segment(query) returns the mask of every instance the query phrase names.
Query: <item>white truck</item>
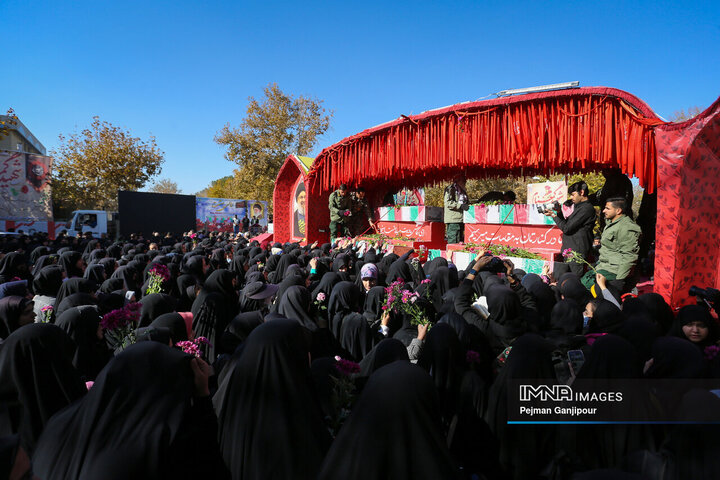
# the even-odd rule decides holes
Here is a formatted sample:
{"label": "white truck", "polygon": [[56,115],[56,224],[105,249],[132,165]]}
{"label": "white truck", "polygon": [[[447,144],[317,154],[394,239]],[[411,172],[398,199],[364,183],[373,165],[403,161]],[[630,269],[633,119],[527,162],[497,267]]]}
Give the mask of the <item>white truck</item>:
{"label": "white truck", "polygon": [[70,219],[66,222],[45,221],[30,219],[0,219],[0,233],[23,233],[31,235],[38,232],[46,232],[51,239],[55,239],[59,234],[64,232],[69,236],[91,232],[94,237],[98,238],[104,235],[112,239],[116,238],[117,230],[118,216],[117,212],[110,212],[99,210],[77,210],[72,212]]}
{"label": "white truck", "polygon": [[77,210],[72,213],[72,217],[65,223],[65,231],[68,236],[75,236],[79,233],[84,234],[91,231],[93,237],[98,238],[104,235],[110,238],[115,238],[117,230],[117,226],[118,216],[117,212],[111,212],[99,210]]}

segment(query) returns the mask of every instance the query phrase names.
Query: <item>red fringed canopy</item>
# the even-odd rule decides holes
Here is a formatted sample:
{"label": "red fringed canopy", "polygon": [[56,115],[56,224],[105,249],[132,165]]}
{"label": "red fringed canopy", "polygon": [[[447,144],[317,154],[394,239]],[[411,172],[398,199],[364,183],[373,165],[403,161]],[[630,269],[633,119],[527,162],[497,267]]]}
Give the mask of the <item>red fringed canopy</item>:
{"label": "red fringed canopy", "polygon": [[529,175],[572,172],[619,166],[627,175],[638,177],[642,186],[652,193],[656,186],[656,165],[653,126],[663,123],[644,102],[629,93],[600,86],[499,98],[485,101],[463,103],[413,116],[404,116],[394,121],[363,131],[323,150],[316,159],[308,175],[308,186],[314,195],[328,193],[341,183],[368,187],[380,180],[384,188],[430,184],[450,179],[458,170],[464,170],[470,179],[501,174],[520,174]]}

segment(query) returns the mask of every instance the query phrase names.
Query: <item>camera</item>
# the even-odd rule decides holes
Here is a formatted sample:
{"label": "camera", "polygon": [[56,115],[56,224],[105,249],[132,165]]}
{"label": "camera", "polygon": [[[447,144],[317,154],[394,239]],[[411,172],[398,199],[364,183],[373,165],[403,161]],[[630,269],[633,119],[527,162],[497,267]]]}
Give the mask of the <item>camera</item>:
{"label": "camera", "polygon": [[714,303],[720,301],[720,291],[716,289],[712,288],[708,288],[704,289],[696,286],[692,286],[688,291],[689,295],[697,297]]}
{"label": "camera", "polygon": [[502,260],[498,257],[493,257],[491,261],[481,270],[493,273],[502,273],[506,272],[506,268]]}
{"label": "camera", "polygon": [[542,214],[546,211],[550,211],[555,210],[560,208],[560,205],[558,201],[552,202],[554,203],[538,204],[536,205],[537,211]]}

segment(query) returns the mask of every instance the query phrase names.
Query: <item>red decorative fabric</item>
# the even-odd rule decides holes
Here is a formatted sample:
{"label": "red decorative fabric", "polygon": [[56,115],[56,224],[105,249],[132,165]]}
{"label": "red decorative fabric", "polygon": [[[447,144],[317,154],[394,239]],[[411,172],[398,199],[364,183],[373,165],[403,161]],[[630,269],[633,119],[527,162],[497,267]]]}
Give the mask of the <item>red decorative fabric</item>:
{"label": "red decorative fabric", "polygon": [[656,128],[656,136],[658,171],[658,211],[656,232],[655,291],[661,294],[674,307],[696,302],[688,294],[688,289],[692,286],[720,288],[719,264],[720,260],[720,152],[720,98],[713,105],[696,117],[683,123],[664,125]]}
{"label": "red decorative fabric", "polygon": [[293,188],[297,181],[299,176],[304,176],[299,160],[293,155],[289,155],[278,173],[273,194],[273,218],[274,238],[280,242],[287,242],[291,240],[293,221]]}
{"label": "red decorative fabric", "polygon": [[[323,150],[306,177],[308,242],[328,240],[328,195],[340,183],[365,187],[372,205],[377,206],[384,194],[400,187],[446,181],[462,168],[473,178],[501,174],[570,172],[618,166],[627,174],[637,176],[647,192],[658,191],[658,211],[656,232],[655,289],[674,307],[693,301],[686,292],[691,285],[720,288],[720,187],[720,99],[694,119],[678,124],[664,124],[640,99],[620,90],[602,87],[592,87],[462,104],[399,119],[359,133]],[[274,198],[277,219],[279,213],[289,231],[292,196],[290,189],[298,174],[282,173],[292,161],[288,160],[279,175]],[[283,202],[289,211],[282,214]]]}
{"label": "red decorative fabric", "polygon": [[637,176],[648,191],[654,191],[656,166],[653,126],[662,123],[642,101],[624,91],[602,87],[591,87],[553,92],[546,92],[456,105],[410,117],[404,116],[397,120],[359,133],[323,150],[315,161],[308,175],[308,183],[312,194],[326,194],[341,183],[367,187],[380,180],[387,188],[432,183],[449,179],[461,168],[472,177],[482,177],[501,173],[546,174],[552,172],[570,172],[607,167],[619,167],[630,176]]}

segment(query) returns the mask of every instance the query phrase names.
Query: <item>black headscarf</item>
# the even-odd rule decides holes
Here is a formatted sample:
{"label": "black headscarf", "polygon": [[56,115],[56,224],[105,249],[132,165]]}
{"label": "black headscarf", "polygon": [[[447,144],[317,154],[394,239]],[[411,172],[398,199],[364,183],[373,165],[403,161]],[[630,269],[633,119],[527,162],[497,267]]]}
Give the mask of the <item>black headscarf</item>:
{"label": "black headscarf", "polygon": [[182,270],[181,269],[182,273],[188,274],[193,276],[198,282],[203,282],[205,278],[205,275],[203,270],[204,266],[204,257],[201,255],[194,255],[188,258]]}
{"label": "black headscarf", "polygon": [[545,336],[550,341],[558,347],[568,347],[575,348],[585,343],[585,337],[581,335],[583,327],[583,315],[582,310],[578,304],[572,299],[564,299],[555,304],[551,311],[549,328]]}
{"label": "black headscarf", "polygon": [[552,362],[553,344],[535,334],[525,334],[515,340],[509,355],[490,391],[488,409],[485,419],[498,440],[500,445],[500,463],[512,479],[536,478],[540,470],[555,453],[555,430],[547,426],[508,425],[508,380],[531,379],[555,383],[555,372]]}
{"label": "black headscarf", "polygon": [[652,293],[643,294],[638,297],[638,300],[645,304],[648,310],[650,320],[656,324],[658,329],[658,335],[665,335],[670,329],[674,320],[674,316],[671,308],[660,294],[652,292]]}
{"label": "black headscarf", "polygon": [[51,253],[51,249],[46,246],[39,246],[32,250],[29,258],[30,264],[34,266],[37,262],[40,257],[47,255]]}
{"label": "black headscarf", "polygon": [[60,267],[52,265],[52,266],[43,267],[35,276],[33,282],[33,289],[36,294],[51,297],[56,297],[62,285],[62,270]]}
{"label": "black headscarf", "polygon": [[[531,273],[525,275],[521,282],[527,291],[536,299],[536,303],[541,322],[539,326],[541,330],[546,329],[550,321],[551,312],[556,302],[555,294],[550,286],[544,283],[540,277],[536,274]],[[585,305],[580,306],[584,309]]]}
{"label": "black headscarf", "polygon": [[642,378],[642,361],[632,345],[627,340],[617,335],[610,334],[599,337],[593,344],[592,348],[578,374],[578,378],[609,379],[627,379]]}
{"label": "black headscarf", "polygon": [[210,363],[214,362],[217,355],[217,348],[220,337],[224,331],[232,317],[228,316],[226,299],[221,294],[214,292],[209,292],[202,290],[192,305],[193,321],[192,328],[198,338],[201,336],[207,338],[210,344],[202,347],[205,353],[205,357]]}
{"label": "black headscarf", "polygon": [[361,292],[359,287],[351,282],[347,281],[341,281],[335,285],[329,298],[328,307],[328,314],[330,330],[336,338],[340,339],[340,333],[342,320],[346,315],[360,310],[361,296]]}
{"label": "black headscarf", "polygon": [[226,305],[226,313],[231,316],[236,315],[238,308],[238,293],[233,285],[233,281],[236,277],[236,273],[223,269],[213,271],[208,277],[203,285],[203,290],[210,293],[218,293],[224,297]]}
{"label": "black headscarf", "polygon": [[29,273],[24,255],[18,252],[10,252],[3,257],[0,261],[0,283],[3,283],[11,281],[16,277],[20,279],[26,279],[29,277]]}
{"label": "black headscarf", "polygon": [[592,300],[592,295],[574,274],[570,273],[566,276],[564,275],[559,283],[561,295],[565,298],[573,299],[576,303],[584,308],[588,301]]}
{"label": "black headscarf", "polygon": [[694,347],[692,343],[676,337],[659,337],[654,341],[652,346],[651,355],[653,362],[645,373],[648,378],[683,379],[702,378],[705,374],[705,366],[702,353],[699,349]]}
{"label": "black headscarf", "polygon": [[527,329],[527,323],[523,316],[523,312],[519,297],[515,292],[505,285],[492,285],[484,292],[486,293],[491,324],[496,337],[505,344],[509,344],[511,340],[525,333]]}
{"label": "black headscarf", "polygon": [[[333,260],[332,268],[334,273],[338,274],[343,281],[347,281],[350,280],[351,259],[348,254],[341,253],[336,257]],[[345,268],[345,271],[341,271],[340,268]]]}
{"label": "black headscarf", "polygon": [[473,286],[474,289],[478,295],[487,296],[489,290],[492,286],[499,285],[504,285],[501,279],[494,273],[486,271],[481,271],[476,277]]}
{"label": "black headscarf", "polygon": [[431,378],[423,369],[406,362],[394,362],[379,369],[371,376],[351,414],[334,442],[323,463],[319,479],[347,479],[390,478],[394,480],[443,479],[461,478],[450,455],[442,431],[438,398]]}
{"label": "black headscarf", "polygon": [[96,288],[96,284],[90,280],[81,278],[70,278],[63,282],[56,297],[56,305],[59,306],[63,299],[71,294],[82,293],[93,294]]}
{"label": "black headscarf", "polygon": [[340,277],[337,273],[333,272],[327,272],[322,276],[320,281],[318,285],[313,289],[311,296],[312,300],[315,301],[319,293],[323,292],[328,300],[335,285],[341,281]]}
{"label": "black headscarf", "polygon": [[93,264],[88,266],[85,271],[83,278],[88,279],[92,281],[97,285],[101,285],[105,280],[105,268],[101,265],[97,264]]}
{"label": "black headscarf", "polygon": [[297,265],[297,259],[294,255],[288,254],[284,254],[286,255],[281,255],[274,273],[273,279],[272,283],[278,284],[285,278],[287,271],[288,267],[292,265]]}
{"label": "black headscarf", "polygon": [[124,282],[122,278],[110,278],[104,281],[101,286],[99,290],[101,293],[108,294],[119,290],[122,291],[124,287]]}
{"label": "black headscarf", "polygon": [[374,337],[369,325],[363,316],[358,313],[350,313],[343,318],[340,330],[339,340],[341,345],[352,357],[356,361],[361,361],[368,352],[373,348],[374,342]]}
{"label": "black headscarf", "polygon": [[179,313],[171,312],[157,316],[150,324],[151,327],[162,328],[169,328],[173,344],[182,341],[188,340],[187,331],[185,321]]}
{"label": "black headscarf", "polygon": [[116,266],[116,260],[113,258],[103,258],[98,261],[97,264],[102,265],[105,270],[106,278],[111,278],[115,270]]}
{"label": "black headscarf", "polygon": [[79,293],[74,293],[65,297],[60,303],[56,302],[53,314],[55,319],[61,315],[66,311],[74,307],[93,305],[99,305],[97,300],[92,294],[81,292]]}
{"label": "black headscarf", "polygon": [[278,304],[277,312],[286,318],[296,320],[307,329],[311,331],[315,331],[319,328],[309,313],[311,301],[310,294],[306,288],[302,286],[296,285],[288,288],[284,293]]}
{"label": "black headscarf", "polygon": [[294,286],[304,286],[304,280],[300,275],[290,274],[279,283],[277,292],[275,295],[275,303],[271,306],[270,311],[274,313],[278,311],[280,300],[285,296],[285,292],[290,288]]}
{"label": "black headscarf", "polygon": [[434,307],[438,312],[442,309],[444,302],[443,298],[448,291],[458,286],[457,277],[457,272],[447,267],[437,267],[430,277],[430,282],[429,286]]}
{"label": "black headscarf", "polygon": [[623,323],[623,324],[616,334],[626,339],[633,345],[643,361],[645,361],[651,358],[651,351],[652,345],[657,335],[657,325],[653,323],[644,316],[639,316],[629,316]]}
{"label": "black headscarf", "polygon": [[191,275],[181,275],[176,280],[178,295],[179,295],[177,307],[178,311],[189,311],[195,298],[190,296],[188,293],[188,288],[197,286],[195,278]]}
{"label": "black headscarf", "polygon": [[[313,392],[309,373],[308,352],[300,324],[293,320],[276,320],[260,325],[251,332],[241,354],[226,367],[217,392],[213,400],[218,416],[220,445],[223,456],[235,479],[298,478],[315,478],[330,443],[330,438],[323,422],[318,400]],[[269,455],[267,450],[271,445],[273,454]]]}
{"label": "black headscarf", "polygon": [[97,478],[109,479],[192,478],[225,478],[216,443],[214,417],[207,398],[193,398],[194,392],[193,374],[190,365],[191,357],[178,350],[153,342],[142,342],[129,347],[115,357],[100,374],[85,398],[52,419],[42,437],[34,459],[34,470],[42,479]]}
{"label": "black headscarf", "polygon": [[140,289],[137,282],[138,274],[134,269],[130,268],[126,265],[122,265],[115,270],[111,276],[111,280],[112,279],[118,278],[123,280],[123,290],[136,292]]}
{"label": "black headscarf", "polygon": [[13,332],[20,328],[19,320],[27,305],[33,302],[26,298],[18,296],[8,296],[0,299],[0,339],[5,339]]}
{"label": "black headscarf", "polygon": [[386,281],[388,285],[393,282],[397,281],[398,279],[402,279],[405,283],[409,283],[413,282],[413,277],[410,265],[406,261],[399,259],[394,261],[390,267],[386,276]]}
{"label": "black headscarf", "polygon": [[431,277],[436,270],[441,267],[448,267],[448,263],[446,259],[442,257],[437,257],[428,261],[423,265],[423,269],[426,276]]}
{"label": "black headscarf", "polygon": [[84,380],[93,380],[111,358],[112,354],[108,349],[105,341],[97,338],[97,332],[101,317],[98,308],[94,306],[82,306],[70,308],[57,318],[56,325],[65,331],[75,344],[76,348],[72,363]]}
{"label": "black headscarf", "polygon": [[21,444],[28,453],[32,453],[41,433],[52,416],[60,410],[84,395],[86,388],[72,363],[75,347],[64,331],[55,325],[39,323],[34,323],[17,330],[6,339],[0,349],[0,398],[4,408],[0,408],[0,413],[9,416],[9,423],[1,420],[0,424],[12,425],[12,432],[0,432],[0,434],[19,433],[21,438]]}
{"label": "black headscarf", "polygon": [[61,269],[63,268],[58,264],[59,258],[58,254],[42,255],[33,266],[31,273],[33,277],[43,268],[47,266],[56,266]]}
{"label": "black headscarf", "polygon": [[624,320],[624,316],[619,308],[614,304],[606,300],[601,300],[598,304],[588,324],[588,333],[612,333],[616,332],[622,327]]}
{"label": "black headscarf", "polygon": [[175,311],[175,306],[176,302],[174,298],[169,295],[161,293],[146,295],[140,301],[142,307],[138,327],[147,327],[158,317],[163,314]]}
{"label": "black headscarf", "polygon": [[438,323],[429,331],[423,348],[418,359],[417,365],[423,368],[433,377],[433,381],[438,392],[443,416],[446,423],[450,422],[458,407],[460,385],[465,368],[465,354],[455,330],[452,326],[446,323]]}
{"label": "black headscarf", "polygon": [[363,315],[368,322],[374,322],[379,320],[383,312],[382,307],[384,303],[385,293],[385,288],[381,286],[375,286],[368,291],[366,295],[363,310]]}
{"label": "black headscarf", "polygon": [[263,316],[259,311],[253,311],[255,312],[240,313],[232,320],[221,337],[221,348],[222,352],[231,354],[235,352],[238,346],[244,342],[253,330],[263,323]]}
{"label": "black headscarf", "polygon": [[409,358],[406,346],[398,340],[393,338],[386,338],[382,340],[364,357],[360,363],[361,370],[359,375],[363,377],[367,377],[380,368],[395,361],[405,361],[409,362]]}
{"label": "black headscarf", "polygon": [[70,279],[76,277],[82,277],[83,273],[82,269],[77,267],[77,262],[83,258],[80,252],[73,251],[69,251],[64,253],[60,257],[60,264],[66,273],[67,278]]}
{"label": "black headscarf", "polygon": [[390,267],[399,257],[396,253],[388,253],[378,262],[376,264],[378,269],[387,280],[387,284],[394,282],[397,278],[389,278],[388,274]]}
{"label": "black headscarf", "polygon": [[170,329],[166,327],[158,327],[149,326],[135,329],[136,342],[152,341],[167,346],[172,346],[172,337]]}
{"label": "black headscarf", "polygon": [[710,315],[706,307],[698,305],[689,305],[681,308],[678,313],[668,335],[670,335],[690,341],[681,328],[691,322],[698,321],[705,324],[709,331],[707,336],[702,342],[694,343],[698,348],[705,348],[706,346],[715,344],[720,337],[720,329],[717,324]]}

